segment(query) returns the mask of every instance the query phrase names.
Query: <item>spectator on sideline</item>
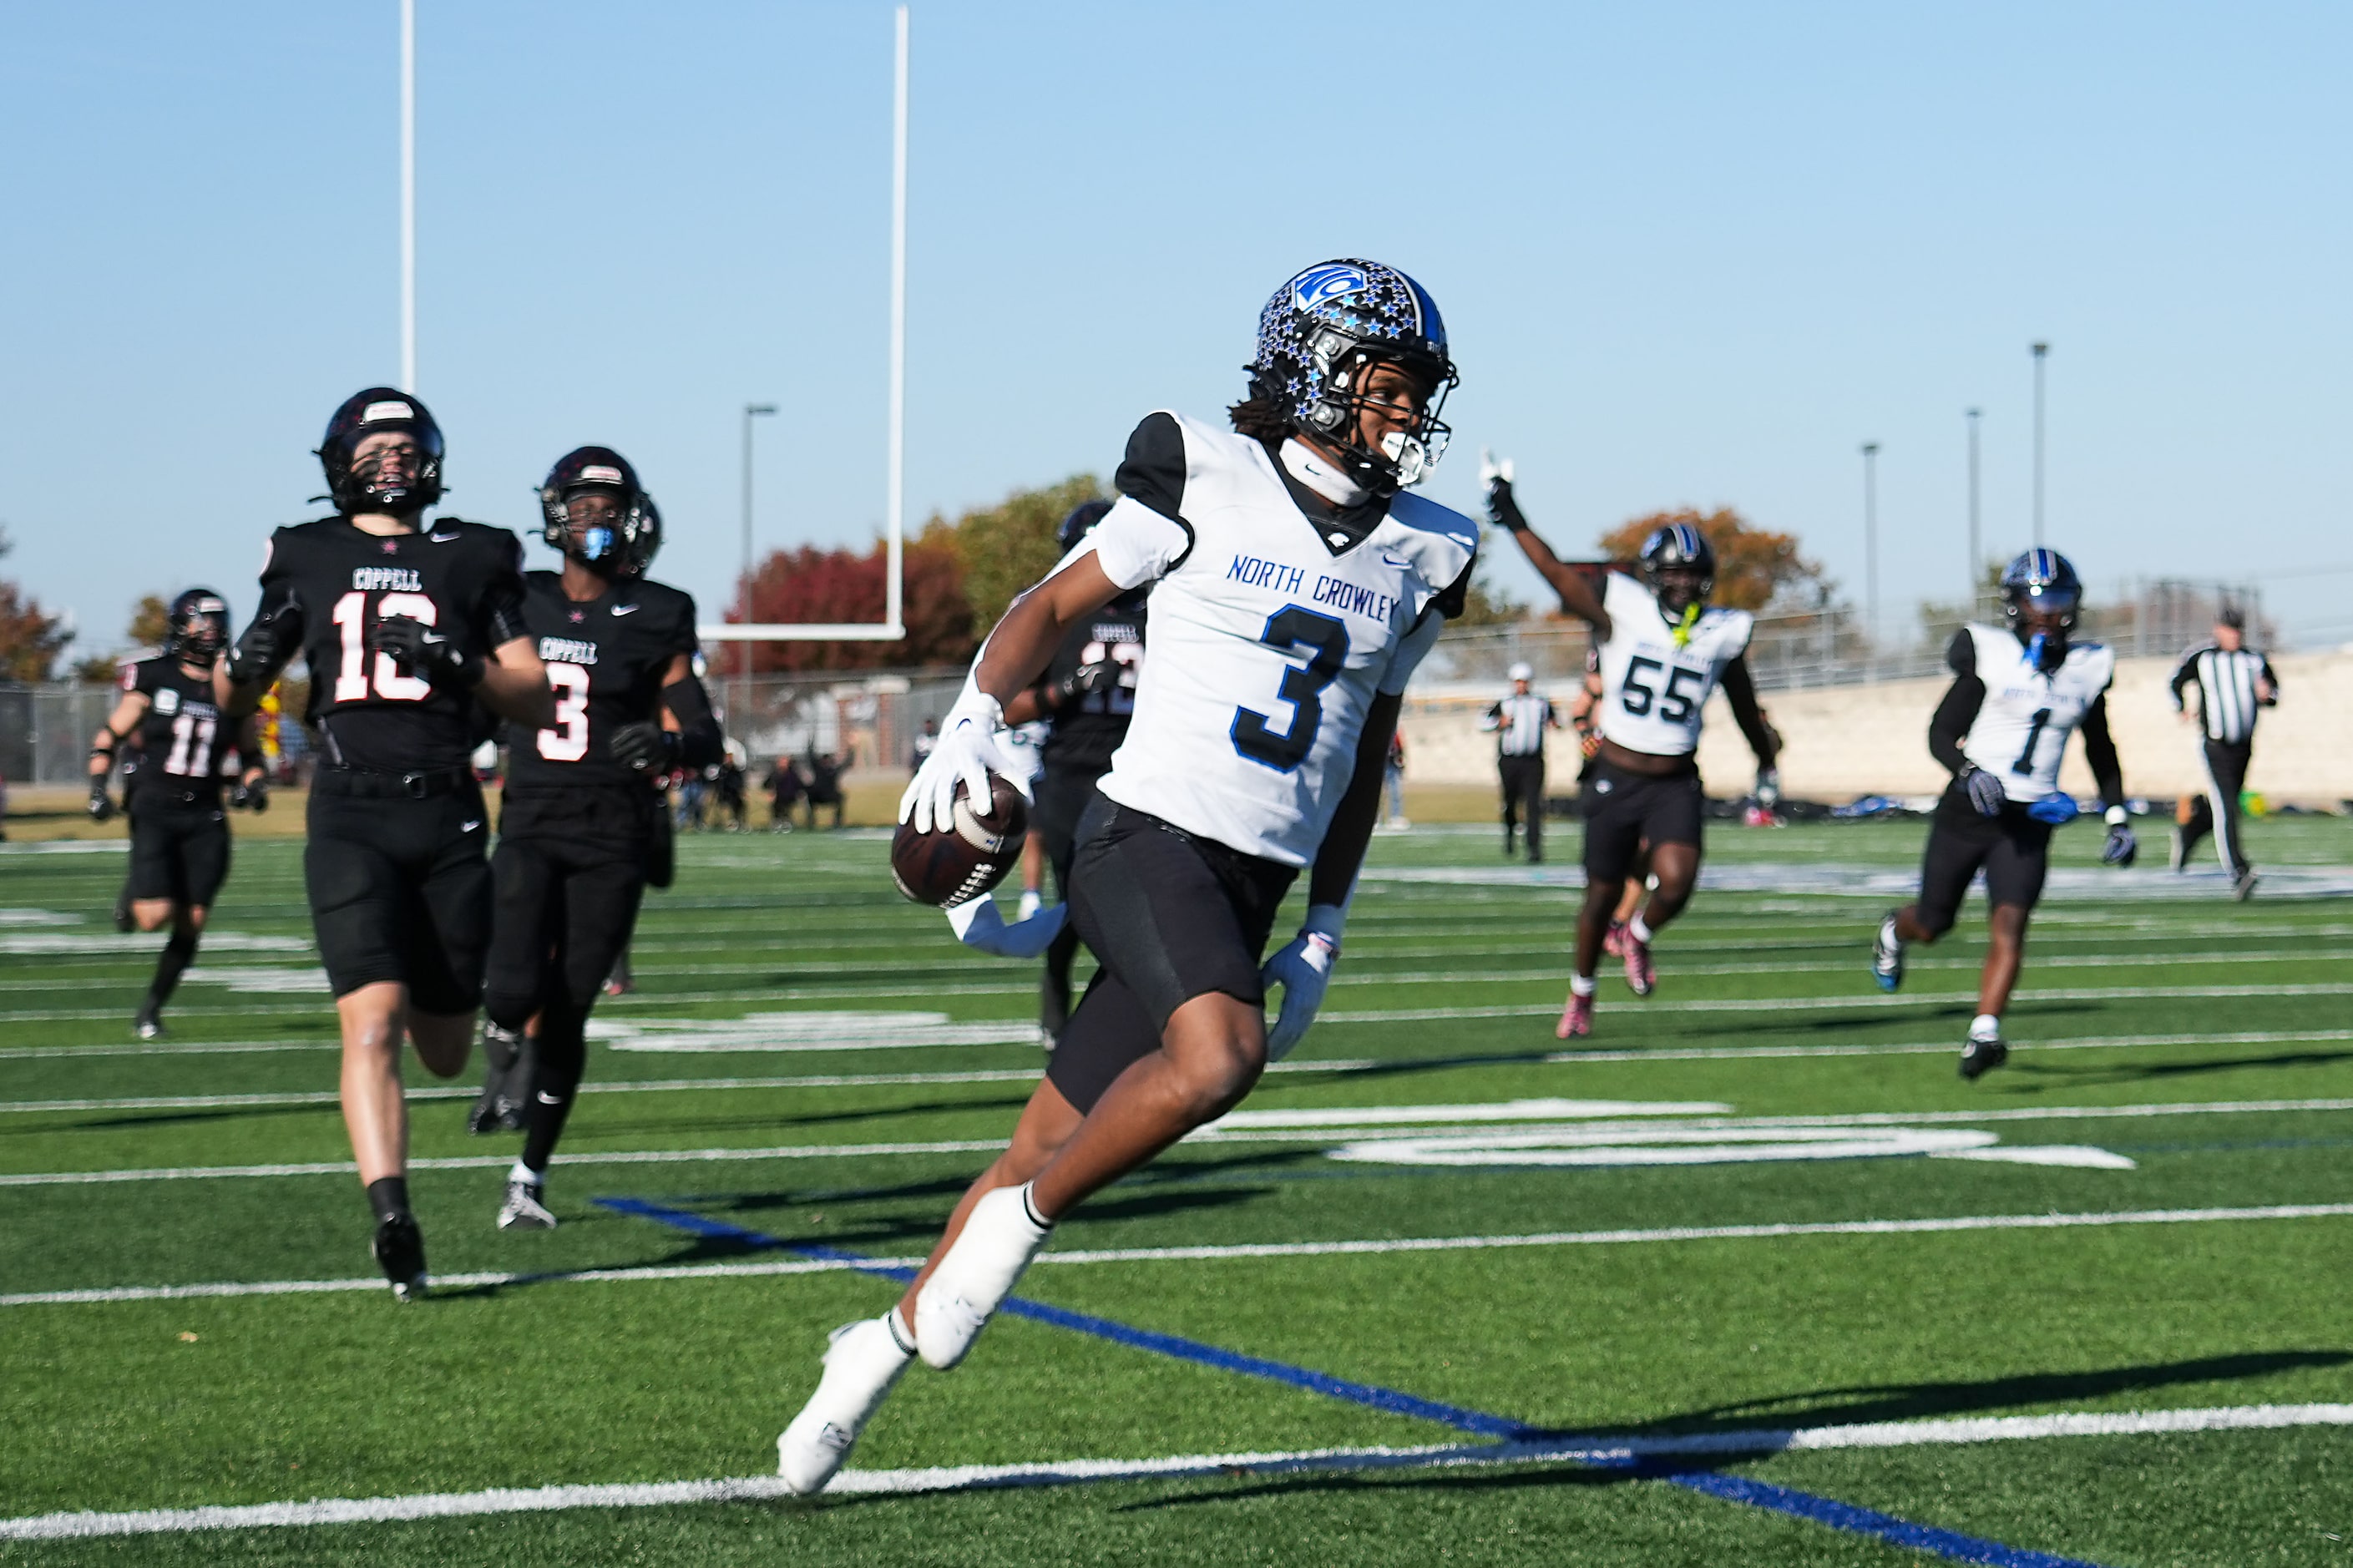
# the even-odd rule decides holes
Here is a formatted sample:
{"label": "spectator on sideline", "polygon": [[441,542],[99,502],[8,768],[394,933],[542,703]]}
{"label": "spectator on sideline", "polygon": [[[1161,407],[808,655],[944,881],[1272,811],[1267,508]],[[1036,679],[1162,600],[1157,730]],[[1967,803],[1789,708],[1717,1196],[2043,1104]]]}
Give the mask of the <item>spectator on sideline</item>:
{"label": "spectator on sideline", "polygon": [[938,723],[935,718],[926,718],[923,722],[920,731],[913,740],[911,751],[910,769],[911,774],[919,772],[936,746],[938,738]]}
{"label": "spectator on sideline", "polygon": [[812,831],[817,826],[817,809],[821,805],[830,806],[832,813],[832,828],[843,827],[846,801],[840,780],[841,765],[835,753],[812,753],[810,760],[810,777],[804,798],[807,824]]}
{"label": "spectator on sideline", "polygon": [[1405,808],[1404,788],[1406,749],[1401,728],[1393,732],[1385,762],[1385,786],[1388,808],[1386,826],[1392,830],[1404,830],[1411,826]]}
{"label": "spectator on sideline", "polygon": [[771,832],[788,832],[792,830],[791,811],[806,795],[807,783],[795,759],[788,754],[776,758],[762,784],[771,799],[771,820],[769,826]]}

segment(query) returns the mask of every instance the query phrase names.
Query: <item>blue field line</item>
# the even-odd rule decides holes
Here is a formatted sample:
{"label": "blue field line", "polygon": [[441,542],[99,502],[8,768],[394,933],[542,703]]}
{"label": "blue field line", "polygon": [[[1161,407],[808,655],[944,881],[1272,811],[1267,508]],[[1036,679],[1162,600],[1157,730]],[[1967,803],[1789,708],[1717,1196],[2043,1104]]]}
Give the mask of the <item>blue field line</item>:
{"label": "blue field line", "polygon": [[[1213,1368],[1261,1377],[1324,1395],[1504,1440],[1530,1440],[1559,1435],[1511,1419],[1350,1380],[1014,1296],[1002,1304],[1005,1312]],[[1916,1523],[1827,1498],[1718,1471],[1631,1459],[1605,1465],[1726,1500],[1738,1502],[1957,1561],[1999,1568],[2099,1568],[2089,1562],[2011,1546]],[[820,1244],[793,1242],[644,1199],[599,1197],[596,1205],[696,1235],[833,1262],[903,1284],[915,1277],[913,1268],[877,1263],[847,1250]]]}

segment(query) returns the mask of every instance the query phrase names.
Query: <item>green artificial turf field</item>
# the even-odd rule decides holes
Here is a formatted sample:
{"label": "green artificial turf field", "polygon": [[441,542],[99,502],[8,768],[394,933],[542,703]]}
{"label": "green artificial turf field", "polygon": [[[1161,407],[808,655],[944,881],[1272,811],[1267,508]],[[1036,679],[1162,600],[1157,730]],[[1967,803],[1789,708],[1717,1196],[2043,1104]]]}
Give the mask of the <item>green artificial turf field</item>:
{"label": "green artificial turf field", "polygon": [[[962,1369],[907,1375],[830,1495],[808,1503],[774,1494],[774,1436],[813,1385],[827,1330],[882,1310],[899,1288],[856,1267],[913,1261],[1013,1118],[1038,1071],[1030,968],[971,955],[889,889],[881,834],[691,837],[676,889],[648,898],[632,995],[601,1005],[588,1084],[549,1188],[559,1230],[501,1235],[491,1225],[515,1140],[463,1133],[471,1081],[431,1085],[413,1064],[417,1199],[438,1288],[402,1309],[376,1279],[338,1110],[332,1013],[313,965],[295,842],[247,842],[163,1043],[139,1047],[127,1028],[159,939],[111,934],[121,843],[0,847],[0,1560],[36,1562],[1318,1563],[2233,1564],[2353,1562],[2353,823],[2296,817],[2255,826],[2268,879],[2251,905],[2229,903],[2216,871],[2168,876],[2156,828],[2142,868],[2100,871],[2095,825],[2065,831],[2011,1024],[2012,1066],[1971,1086],[1953,1068],[1973,999],[1980,906],[1886,998],[1865,973],[1869,931],[1918,855],[1922,823],[1712,832],[1711,883],[1659,946],[1660,993],[1641,1003],[1606,973],[1597,1034],[1573,1055],[1552,1039],[1577,885],[1567,825],[1542,872],[1503,862],[1483,826],[1378,838],[1323,1021],[1240,1111],[1075,1215]],[[346,1500],[278,1516],[197,1511]]]}

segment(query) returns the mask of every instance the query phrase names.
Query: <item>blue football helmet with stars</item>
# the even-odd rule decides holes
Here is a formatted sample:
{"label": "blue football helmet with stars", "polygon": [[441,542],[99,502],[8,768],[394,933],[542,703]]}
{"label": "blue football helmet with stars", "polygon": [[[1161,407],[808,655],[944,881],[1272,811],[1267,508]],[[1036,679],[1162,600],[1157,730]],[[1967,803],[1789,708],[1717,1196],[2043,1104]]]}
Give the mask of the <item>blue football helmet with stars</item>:
{"label": "blue football helmet with stars", "polygon": [[[1447,395],[1460,379],[1449,355],[1445,329],[1435,301],[1417,281],[1396,268],[1358,258],[1324,261],[1298,273],[1277,290],[1261,312],[1255,357],[1249,366],[1254,395],[1274,403],[1297,428],[1340,451],[1350,478],[1375,494],[1388,494],[1419,482],[1440,459],[1451,431],[1438,416]],[[1378,450],[1363,445],[1358,434],[1365,371],[1380,363],[1394,364],[1423,385],[1426,400],[1410,431],[1392,433]]]}

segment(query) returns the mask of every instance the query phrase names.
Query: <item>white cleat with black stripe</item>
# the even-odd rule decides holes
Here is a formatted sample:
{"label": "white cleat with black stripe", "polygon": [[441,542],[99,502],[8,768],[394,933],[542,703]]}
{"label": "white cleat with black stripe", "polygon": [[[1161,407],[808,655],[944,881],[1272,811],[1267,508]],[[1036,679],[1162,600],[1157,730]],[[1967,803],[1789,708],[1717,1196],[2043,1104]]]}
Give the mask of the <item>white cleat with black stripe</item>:
{"label": "white cleat with black stripe", "polygon": [[778,1438],[778,1474],[789,1490],[803,1497],[821,1490],[842,1467],[863,1428],[892,1387],[915,1358],[900,1344],[892,1323],[896,1308],[883,1317],[854,1322],[834,1331],[823,1360],[824,1369],[817,1390]]}
{"label": "white cleat with black stripe", "polygon": [[917,1298],[914,1328],[918,1353],[933,1369],[946,1370],[956,1366],[1051,1234],[1051,1226],[1031,1217],[1027,1184],[991,1191],[974,1205],[965,1225]]}
{"label": "white cleat with black stripe", "polygon": [[507,1184],[505,1198],[496,1222],[500,1230],[556,1228],[557,1217],[544,1205],[544,1185],[511,1179]]}

